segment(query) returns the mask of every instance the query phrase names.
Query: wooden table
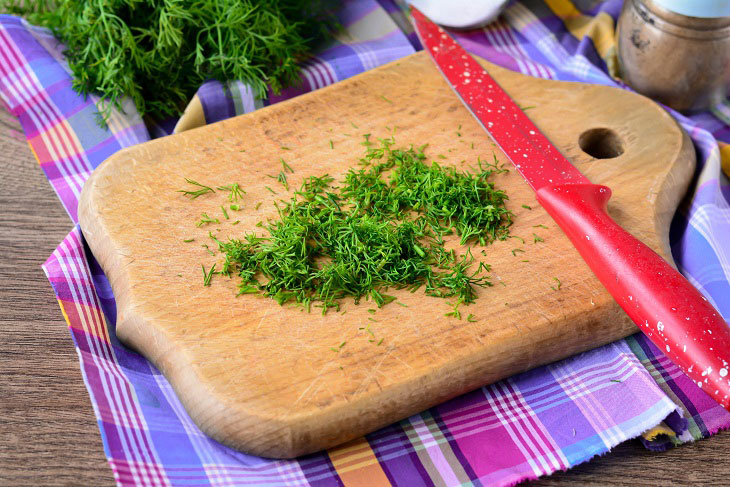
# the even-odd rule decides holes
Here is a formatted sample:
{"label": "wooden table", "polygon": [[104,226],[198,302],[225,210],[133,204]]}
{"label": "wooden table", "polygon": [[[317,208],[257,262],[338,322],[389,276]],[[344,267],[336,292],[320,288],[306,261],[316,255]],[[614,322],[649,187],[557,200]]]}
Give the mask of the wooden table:
{"label": "wooden table", "polygon": [[[92,485],[97,486],[114,485],[114,480],[106,459],[91,405],[80,373],[78,359],[52,290],[40,266],[71,229],[70,221],[30,151],[17,120],[2,109],[0,113],[0,206],[2,213],[0,224],[0,391],[0,485]],[[730,434],[720,434],[715,437],[660,454],[648,452],[636,441],[625,442],[609,454],[566,472],[529,484],[537,486],[568,485],[694,485],[727,485],[730,477]]]}

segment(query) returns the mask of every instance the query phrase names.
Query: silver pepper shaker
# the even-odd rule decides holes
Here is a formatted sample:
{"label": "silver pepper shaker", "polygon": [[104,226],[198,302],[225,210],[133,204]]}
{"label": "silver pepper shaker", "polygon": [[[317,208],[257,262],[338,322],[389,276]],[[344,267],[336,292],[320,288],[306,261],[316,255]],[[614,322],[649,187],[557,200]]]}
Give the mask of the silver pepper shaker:
{"label": "silver pepper shaker", "polygon": [[680,111],[689,112],[703,110],[721,102],[727,95],[730,84],[730,0],[625,0],[617,25],[619,67],[622,78],[635,90]]}

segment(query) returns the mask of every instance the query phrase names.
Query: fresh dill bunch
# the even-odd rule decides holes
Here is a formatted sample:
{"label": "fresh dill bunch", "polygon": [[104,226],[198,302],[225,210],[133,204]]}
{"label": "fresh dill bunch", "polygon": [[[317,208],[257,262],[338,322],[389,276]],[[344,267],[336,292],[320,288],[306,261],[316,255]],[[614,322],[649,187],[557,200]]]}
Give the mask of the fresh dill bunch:
{"label": "fresh dill bunch", "polygon": [[141,116],[150,115],[157,118],[178,114],[205,79],[240,80],[249,85],[257,97],[264,97],[270,87],[275,93],[299,80],[299,63],[309,55],[311,47],[328,37],[336,24],[331,11],[336,3],[332,0],[115,0],[101,2],[88,0],[27,1],[4,0],[0,9],[5,12],[23,15],[32,23],[48,27],[66,47],[65,54],[74,77],[73,88],[84,95],[96,92],[101,98],[98,108],[104,120],[108,120],[113,108],[121,109],[122,97],[131,96]]}
{"label": "fresh dill bunch", "polygon": [[392,139],[382,140],[379,146],[371,145],[368,139],[362,169],[349,171],[342,187],[334,187],[334,179],[327,175],[307,177],[290,200],[277,203],[278,217],[263,224],[265,235],[248,232],[241,238],[223,242],[211,235],[225,259],[220,274],[240,276],[240,294],[264,294],[283,304],[294,301],[308,309],[321,306],[323,314],[332,307],[338,309],[340,300],[349,296],[358,302],[362,299],[372,299],[379,308],[394,300],[387,292],[388,288],[417,290],[422,287],[427,295],[443,298],[456,297],[457,305],[474,303],[477,288],[491,286],[488,265],[476,261],[469,248],[460,256],[453,250],[446,250],[443,236],[453,232],[460,235],[462,243],[486,243],[507,238],[512,214],[506,207],[507,195],[495,188],[490,178],[502,171],[495,165],[482,165],[476,175],[427,162],[421,149],[391,149]]}

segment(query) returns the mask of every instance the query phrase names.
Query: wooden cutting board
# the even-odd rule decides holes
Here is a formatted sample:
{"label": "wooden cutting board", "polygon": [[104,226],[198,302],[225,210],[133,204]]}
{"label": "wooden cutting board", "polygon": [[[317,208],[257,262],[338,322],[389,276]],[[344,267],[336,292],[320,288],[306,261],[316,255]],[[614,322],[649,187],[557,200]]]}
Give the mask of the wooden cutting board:
{"label": "wooden cutting board", "polygon": [[[237,280],[215,276],[210,287],[203,287],[201,268],[223,260],[206,252],[209,229],[223,239],[256,229],[255,223],[276,215],[272,201],[292,195],[267,175],[278,175],[283,157],[296,171],[288,177],[291,187],[297,189],[304,177],[328,173],[338,179],[363,155],[362,133],[384,138],[395,133],[396,146],[430,144],[426,154],[442,163],[463,167],[475,164],[477,157],[508,162],[446,84],[426,54],[419,53],[329,87],[238,117],[122,150],[103,163],[86,182],[78,212],[85,237],[111,282],[118,306],[117,337],[143,354],[165,374],[195,422],[209,435],[227,445],[259,456],[290,457],[326,448],[364,434],[480,386],[624,337],[637,330],[602,287],[514,169],[494,181],[508,192],[515,222],[511,232],[525,240],[510,239],[473,252],[492,267],[493,287],[479,290],[477,302],[461,311],[476,316],[476,323],[445,317],[450,301],[405,291],[392,291],[408,308],[391,304],[370,315],[371,303],[344,303],[345,313],[310,313],[254,295],[236,296]],[[668,259],[668,230],[671,218],[693,175],[694,151],[686,135],[666,112],[646,98],[613,88],[534,79],[484,63],[490,72],[555,144],[592,181],[609,185],[615,191],[608,210],[620,224]],[[226,198],[221,192],[190,200],[176,190],[186,187],[186,177],[214,187],[237,182],[245,189],[244,208],[225,221],[219,208]],[[195,227],[202,211],[221,220],[221,224]]]}

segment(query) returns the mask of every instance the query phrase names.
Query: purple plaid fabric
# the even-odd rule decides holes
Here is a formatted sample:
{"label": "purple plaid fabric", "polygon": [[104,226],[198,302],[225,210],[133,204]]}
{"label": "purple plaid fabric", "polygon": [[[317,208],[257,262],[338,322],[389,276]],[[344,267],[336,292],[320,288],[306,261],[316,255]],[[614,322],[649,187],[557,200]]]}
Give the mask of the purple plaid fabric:
{"label": "purple plaid fabric", "polygon": [[[666,359],[663,354],[639,335],[480,389],[332,450],[289,461],[261,459],[228,449],[203,435],[189,418],[165,379],[147,360],[119,344],[114,333],[115,303],[109,284],[76,227],[44,265],[69,324],[110,463],[120,485],[509,485],[581,463],[665,420],[685,439],[706,436],[730,425],[730,417]],[[116,114],[104,130],[94,124],[94,99],[84,100],[73,92],[60,47],[45,30],[34,28],[14,17],[2,16],[0,20],[0,95],[9,109],[20,119],[32,150],[74,222],[79,191],[90,171],[117,150],[169,132],[175,121],[145,127],[131,106]],[[511,3],[502,18],[487,28],[457,34],[459,41],[474,53],[502,65],[534,76],[611,84],[612,48],[599,34],[606,25],[612,26],[621,2],[533,1]],[[677,117],[696,143],[699,159],[698,184],[675,219],[671,235],[677,265],[726,317],[730,314],[730,249],[721,245],[730,234],[727,180],[720,177],[718,141],[730,138],[724,116],[730,110],[723,106],[691,119]],[[419,47],[401,9],[388,1],[346,1],[340,14],[348,37],[323,48],[304,67],[302,86],[266,100],[269,104],[323,86],[409,54]],[[241,82],[203,84],[198,94],[208,123],[254,110],[262,105]]]}

